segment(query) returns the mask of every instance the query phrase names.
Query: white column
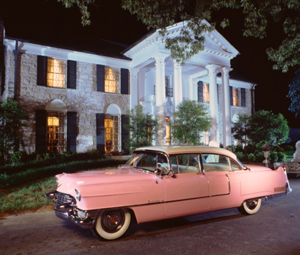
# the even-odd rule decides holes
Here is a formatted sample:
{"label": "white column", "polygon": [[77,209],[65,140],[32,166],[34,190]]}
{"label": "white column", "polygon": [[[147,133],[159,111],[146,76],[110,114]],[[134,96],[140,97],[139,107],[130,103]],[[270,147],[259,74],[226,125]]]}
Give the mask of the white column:
{"label": "white column", "polygon": [[176,110],[177,105],[182,102],[183,98],[182,93],[182,66],[175,60],[173,60],[174,68],[174,86],[173,90],[174,104]]}
{"label": "white column", "polygon": [[156,68],[156,84],[155,82],[156,90],[156,117],[158,121],[156,143],[157,141],[157,145],[164,145],[165,143],[166,130],[165,125],[166,121],[165,100],[165,56],[160,54],[155,57],[156,63],[155,62]]}
{"label": "white column", "polygon": [[223,67],[222,70],[222,76],[223,92],[223,96],[222,94],[223,100],[222,114],[223,118],[223,144],[224,148],[229,145],[231,145],[231,119],[230,104],[230,100],[229,81],[229,73],[232,69],[227,67]]}
{"label": "white column", "polygon": [[134,68],[130,70],[130,109],[134,109],[134,108],[138,103],[139,90],[138,89],[138,72],[139,70]]}
{"label": "white column", "polygon": [[209,72],[209,86],[210,106],[211,125],[210,136],[210,140],[213,140],[218,142],[219,144],[218,125],[218,107],[217,88],[217,69],[220,67],[215,65],[211,64],[206,66]]}

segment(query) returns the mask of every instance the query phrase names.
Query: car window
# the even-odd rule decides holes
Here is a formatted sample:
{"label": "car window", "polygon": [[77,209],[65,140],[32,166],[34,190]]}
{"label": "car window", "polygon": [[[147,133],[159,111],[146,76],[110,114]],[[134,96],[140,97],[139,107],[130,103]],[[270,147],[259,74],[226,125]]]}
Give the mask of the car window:
{"label": "car window", "polygon": [[231,168],[233,171],[237,171],[242,170],[241,166],[239,165],[238,164],[238,163],[231,159],[230,160],[231,164]]}
{"label": "car window", "polygon": [[230,158],[224,155],[214,154],[201,154],[201,158],[203,166],[203,168],[205,172],[220,171],[230,171]]}
{"label": "car window", "polygon": [[142,169],[148,171],[154,172],[158,167],[160,167],[165,171],[167,172],[168,168],[168,162],[166,156],[162,154],[156,153],[135,153],[137,154],[133,154],[131,158],[127,161],[126,165]]}
{"label": "car window", "polygon": [[171,155],[170,157],[170,161],[172,169],[175,174],[190,173],[196,173],[200,172],[199,155],[197,154],[178,154],[176,155]]}

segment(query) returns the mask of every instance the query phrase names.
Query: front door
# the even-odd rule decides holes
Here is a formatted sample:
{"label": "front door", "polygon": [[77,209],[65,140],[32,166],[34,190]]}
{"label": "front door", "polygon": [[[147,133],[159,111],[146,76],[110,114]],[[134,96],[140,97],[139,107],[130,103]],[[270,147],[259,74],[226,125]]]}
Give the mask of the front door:
{"label": "front door", "polygon": [[166,198],[165,200],[166,204],[165,209],[166,207],[165,215],[167,218],[171,217],[175,217],[198,213],[207,211],[209,208],[209,185],[207,179],[200,170],[200,163],[198,154],[181,154],[177,155],[170,155],[171,167],[174,172],[174,177],[164,177],[166,192]]}

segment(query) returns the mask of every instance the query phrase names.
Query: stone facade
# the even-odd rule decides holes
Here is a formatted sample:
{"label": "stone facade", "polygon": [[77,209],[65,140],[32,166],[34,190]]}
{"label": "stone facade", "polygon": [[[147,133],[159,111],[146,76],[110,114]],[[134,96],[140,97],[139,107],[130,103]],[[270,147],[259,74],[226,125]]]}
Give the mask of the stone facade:
{"label": "stone facade", "polygon": [[[17,89],[17,99],[28,115],[30,120],[26,123],[27,127],[21,131],[24,143],[24,148],[28,153],[35,152],[35,142],[36,138],[35,133],[36,129],[35,124],[36,123],[35,114],[35,110],[45,110],[49,104],[55,100],[59,100],[64,103],[66,109],[60,109],[65,112],[71,111],[77,113],[77,128],[78,132],[77,139],[77,152],[84,152],[96,148],[96,113],[106,113],[107,108],[112,104],[117,105],[121,111],[121,114],[125,114],[129,109],[130,100],[129,95],[103,93],[96,90],[96,64],[81,62],[77,62],[77,85],[76,89],[46,87],[37,85],[37,55],[23,53],[18,56],[19,77]],[[12,51],[7,51],[7,55],[6,64],[8,72],[8,76],[7,83],[5,87],[8,92],[7,98],[13,98],[14,94],[14,55]]]}

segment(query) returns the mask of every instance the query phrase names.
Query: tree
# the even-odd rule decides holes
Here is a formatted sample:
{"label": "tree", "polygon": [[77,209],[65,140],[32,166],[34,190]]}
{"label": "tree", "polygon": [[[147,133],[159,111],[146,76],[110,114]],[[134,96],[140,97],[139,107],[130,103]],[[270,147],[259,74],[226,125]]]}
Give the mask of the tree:
{"label": "tree", "polygon": [[277,115],[270,111],[260,110],[262,111],[258,111],[251,116],[250,117],[248,122],[249,130],[248,137],[250,141],[258,147],[262,146],[267,144],[273,146],[277,146],[283,143],[288,139],[289,131],[289,127],[287,121],[281,113]]}
{"label": "tree", "polygon": [[238,116],[238,121],[233,124],[232,132],[235,139],[239,141],[239,143],[247,145],[249,141],[248,137],[249,131],[249,120],[252,117],[246,114],[243,114]]}
{"label": "tree", "polygon": [[[244,20],[244,28],[243,35],[261,38],[266,37],[269,24],[274,22],[279,24],[285,36],[277,49],[269,48],[267,51],[268,57],[275,62],[274,69],[279,69],[285,72],[291,68],[300,64],[300,4],[299,0],[266,0],[262,1],[258,0],[171,0],[122,0],[122,7],[131,13],[137,15],[137,18],[150,28],[160,29],[160,33],[164,36],[166,48],[170,49],[172,58],[183,64],[193,55],[204,49],[204,34],[214,29],[216,25],[213,21],[213,14],[223,15],[222,9],[238,9],[243,12]],[[96,0],[56,0],[62,2],[67,8],[75,4],[79,7],[82,15],[82,24],[90,24],[89,17],[88,6]],[[181,31],[179,36],[173,37],[167,33],[167,27],[179,21],[187,21]],[[223,27],[229,26],[229,19],[225,17],[219,24]],[[205,20],[209,21],[211,25],[203,21]]]}
{"label": "tree", "polygon": [[130,132],[130,136],[127,141],[126,145],[127,149],[133,150],[133,149],[144,146],[148,146],[152,144],[153,138],[155,133],[155,129],[157,125],[157,120],[153,119],[152,116],[143,112],[143,107],[140,105],[136,105],[135,108],[128,112],[129,120],[129,124],[125,125],[125,129]]}
{"label": "tree", "polygon": [[81,21],[82,25],[90,25],[91,22],[89,18],[90,18],[90,13],[88,10],[88,6],[94,3],[96,1],[94,0],[57,0],[57,2],[62,2],[62,3],[66,8],[70,8],[74,5],[77,5],[81,13]]}
{"label": "tree", "polygon": [[17,102],[11,99],[7,99],[9,100],[0,102],[0,157],[2,160],[7,158],[10,152],[11,152],[15,149],[20,145],[21,139],[17,132],[20,128],[26,126],[22,121],[27,119],[26,112],[19,106]]}
{"label": "tree", "polygon": [[295,74],[295,76],[292,80],[292,81],[289,85],[289,91],[287,97],[291,99],[291,103],[289,107],[289,110],[294,113],[295,113],[296,118],[300,112],[300,69],[298,69]]}
{"label": "tree", "polygon": [[186,144],[195,145],[200,144],[200,139],[201,137],[200,132],[208,130],[211,124],[211,119],[204,107],[204,106],[195,101],[184,101],[178,105],[175,112],[173,116],[173,121],[171,121],[171,126],[172,138],[178,140],[182,144]]}

